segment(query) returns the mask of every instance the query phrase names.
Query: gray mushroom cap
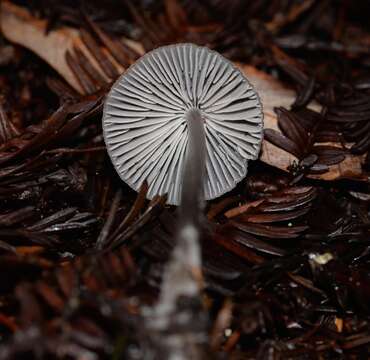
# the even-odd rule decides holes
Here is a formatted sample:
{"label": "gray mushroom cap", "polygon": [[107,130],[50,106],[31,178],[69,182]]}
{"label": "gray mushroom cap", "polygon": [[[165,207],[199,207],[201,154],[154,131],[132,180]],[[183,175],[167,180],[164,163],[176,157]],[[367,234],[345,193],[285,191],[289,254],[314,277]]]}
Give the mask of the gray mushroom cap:
{"label": "gray mushroom cap", "polygon": [[105,141],[111,159],[120,177],[129,185],[137,191],[146,179],[149,186],[148,195],[150,199],[158,194],[168,194],[168,204],[179,205],[182,182],[182,172],[187,150],[188,138],[186,116],[189,110],[194,108],[200,111],[205,130],[207,156],[204,183],[204,195],[206,200],[216,198],[232,189],[246,176],[248,160],[257,159],[260,149],[263,131],[263,116],[262,107],[256,92],[242,73],[229,61],[214,51],[191,44],[176,44],[155,49],[142,57],[134,64],[116,81],[106,99],[103,117],[103,129]]}

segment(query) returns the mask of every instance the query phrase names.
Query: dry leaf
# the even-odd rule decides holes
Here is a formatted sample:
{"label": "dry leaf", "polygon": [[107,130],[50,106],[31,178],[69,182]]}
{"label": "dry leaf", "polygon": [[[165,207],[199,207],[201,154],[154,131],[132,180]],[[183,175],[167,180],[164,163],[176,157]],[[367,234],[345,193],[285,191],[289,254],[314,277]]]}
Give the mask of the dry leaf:
{"label": "dry leaf", "polygon": [[[0,24],[3,35],[10,41],[23,46],[34,52],[53,67],[72,87],[82,93],[82,88],[68,64],[66,56],[67,51],[73,51],[74,47],[82,51],[85,56],[94,64],[97,71],[101,72],[96,61],[87,48],[81,40],[79,31],[69,28],[63,28],[56,31],[51,31],[46,36],[47,21],[38,19],[31,15],[28,10],[3,0],[0,5]],[[127,39],[127,45],[134,49],[139,53],[144,54],[141,44]],[[105,53],[121,72],[123,71],[122,67],[116,62],[108,52]]]}

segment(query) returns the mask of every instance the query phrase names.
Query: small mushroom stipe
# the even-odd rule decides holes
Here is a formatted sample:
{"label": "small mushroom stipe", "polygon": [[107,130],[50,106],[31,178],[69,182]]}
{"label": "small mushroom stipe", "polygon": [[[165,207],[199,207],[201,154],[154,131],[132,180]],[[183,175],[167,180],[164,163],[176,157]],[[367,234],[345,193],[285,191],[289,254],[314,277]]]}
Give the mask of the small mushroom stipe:
{"label": "small mushroom stipe", "polygon": [[231,190],[247,175],[247,161],[256,159],[259,153],[263,134],[263,115],[261,103],[254,89],[239,69],[218,53],[207,48],[189,44],[177,44],[158,48],[144,55],[123,74],[114,84],[106,99],[103,117],[103,129],[105,141],[111,159],[120,177],[137,192],[144,180],[148,180],[148,199],[158,194],[168,194],[168,204],[179,205],[183,180],[182,175],[188,148],[188,121],[195,118],[203,122],[206,147],[206,164],[203,186],[205,200],[216,198]]}

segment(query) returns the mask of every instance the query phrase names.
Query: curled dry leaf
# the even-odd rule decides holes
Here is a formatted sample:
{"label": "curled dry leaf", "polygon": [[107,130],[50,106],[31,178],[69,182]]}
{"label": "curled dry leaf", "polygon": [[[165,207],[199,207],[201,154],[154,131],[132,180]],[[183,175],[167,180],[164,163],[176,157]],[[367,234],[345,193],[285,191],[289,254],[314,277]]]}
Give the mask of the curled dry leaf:
{"label": "curled dry leaf", "polygon": [[[65,28],[49,32],[46,36],[47,21],[34,18],[27,10],[3,0],[1,4],[0,19],[1,29],[4,35],[8,40],[21,45],[31,50],[47,62],[76,90],[81,93],[87,93],[94,92],[104,87],[111,82],[139,55],[144,53],[143,47],[140,43],[125,39],[118,40],[113,39],[89,20],[94,36],[92,36],[84,30],[80,31],[69,28]],[[290,108],[295,101],[295,93],[271,76],[250,66],[242,64],[236,64],[245,74],[260,95],[264,110],[264,128],[270,130],[262,145],[262,151],[260,157],[262,161],[285,171],[297,160],[297,151],[288,152],[286,147],[280,148],[270,135],[281,143],[291,143],[290,139],[281,135],[274,107]],[[347,178],[363,180],[361,167],[364,160],[362,148],[368,148],[368,141],[364,144],[358,144],[351,153],[338,155],[331,155],[322,159],[325,164],[325,171],[311,171],[308,176],[314,178],[329,180]],[[282,126],[293,131],[290,126],[289,121],[283,120]],[[295,129],[291,136],[297,136],[303,129]],[[310,104],[311,109],[319,110],[319,106],[315,104]],[[328,120],[338,120],[338,112]],[[325,143],[325,145],[338,145],[337,143]],[[99,46],[97,41],[101,42],[104,46]]]}

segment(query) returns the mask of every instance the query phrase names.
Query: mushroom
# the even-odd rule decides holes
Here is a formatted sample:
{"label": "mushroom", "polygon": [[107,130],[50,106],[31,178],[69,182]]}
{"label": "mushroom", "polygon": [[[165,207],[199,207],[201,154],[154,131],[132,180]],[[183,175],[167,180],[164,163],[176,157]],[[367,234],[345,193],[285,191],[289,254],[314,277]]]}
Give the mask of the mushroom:
{"label": "mushroom", "polygon": [[216,52],[193,44],[177,44],[158,48],[146,54],[130,67],[114,84],[106,99],[103,117],[103,131],[108,152],[119,175],[130,186],[137,191],[142,183],[147,179],[149,187],[147,196],[151,199],[158,194],[168,194],[167,203],[176,205],[180,203],[183,180],[182,175],[189,144],[189,126],[192,121],[202,122],[205,141],[206,161],[203,180],[203,193],[206,200],[216,198],[231,190],[246,176],[248,160],[257,159],[262,141],[263,125],[263,117],[262,106],[256,93],[251,85],[241,72],[232,63]]}

